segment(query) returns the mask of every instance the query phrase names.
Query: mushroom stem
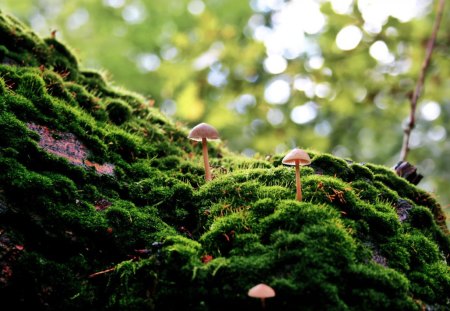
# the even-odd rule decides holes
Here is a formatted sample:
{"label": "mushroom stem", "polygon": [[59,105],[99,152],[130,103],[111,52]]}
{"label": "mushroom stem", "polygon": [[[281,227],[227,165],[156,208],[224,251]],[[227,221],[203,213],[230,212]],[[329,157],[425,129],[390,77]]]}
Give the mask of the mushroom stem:
{"label": "mushroom stem", "polygon": [[295,160],[296,179],[296,198],[298,201],[302,201],[302,193],[301,186],[300,173],[299,160]]}
{"label": "mushroom stem", "polygon": [[207,140],[206,138],[202,138],[202,147],[204,163],[205,171],[205,179],[206,181],[210,181],[212,180],[209,163],[208,154],[207,144]]}
{"label": "mushroom stem", "polygon": [[265,307],[265,298],[261,298],[262,308],[264,311]]}

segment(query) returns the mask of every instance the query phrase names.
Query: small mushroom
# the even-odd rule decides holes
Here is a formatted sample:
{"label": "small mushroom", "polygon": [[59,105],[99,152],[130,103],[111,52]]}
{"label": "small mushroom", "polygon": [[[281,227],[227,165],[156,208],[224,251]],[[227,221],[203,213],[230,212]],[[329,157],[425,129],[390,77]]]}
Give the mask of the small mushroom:
{"label": "small mushroom", "polygon": [[289,165],[294,166],[295,164],[296,174],[296,198],[298,201],[302,201],[302,195],[300,175],[300,170],[299,166],[302,165],[307,165],[311,163],[311,160],[309,156],[304,150],[296,148],[294,148],[283,158],[282,163],[286,165]]}
{"label": "small mushroom", "polygon": [[263,310],[265,307],[265,300],[266,298],[270,298],[275,296],[275,291],[269,286],[263,283],[261,283],[251,288],[248,292],[248,296],[255,298],[260,298],[261,300]]}
{"label": "small mushroom", "polygon": [[205,123],[201,123],[192,128],[188,136],[189,139],[196,141],[202,141],[202,147],[203,155],[205,170],[205,177],[206,181],[212,180],[210,168],[209,164],[207,144],[207,140],[215,140],[219,139],[219,135],[216,129],[210,125]]}

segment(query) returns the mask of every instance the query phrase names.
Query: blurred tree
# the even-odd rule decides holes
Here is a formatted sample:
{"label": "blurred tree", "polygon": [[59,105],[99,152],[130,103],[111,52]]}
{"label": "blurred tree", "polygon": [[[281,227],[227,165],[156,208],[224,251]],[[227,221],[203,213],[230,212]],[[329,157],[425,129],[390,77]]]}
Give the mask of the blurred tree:
{"label": "blurred tree", "polygon": [[[76,50],[84,67],[106,70],[117,84],[147,95],[166,114],[191,126],[201,122],[211,123],[218,129],[230,149],[249,155],[279,153],[296,146],[328,152],[357,161],[367,161],[393,166],[399,159],[404,126],[410,109],[409,99],[416,83],[435,16],[434,3],[430,0],[328,0],[228,0],[168,0],[162,1],[140,0],[67,1],[59,0],[3,0],[2,9],[22,19],[43,36],[48,36],[56,29],[56,36]],[[450,144],[447,138],[450,127],[450,71],[448,24],[450,13],[446,8],[422,95],[419,100],[416,127],[412,133],[409,159],[425,177],[419,185],[429,191],[436,193],[438,201],[448,210],[450,195],[447,191],[450,175],[446,160],[450,158]]]}

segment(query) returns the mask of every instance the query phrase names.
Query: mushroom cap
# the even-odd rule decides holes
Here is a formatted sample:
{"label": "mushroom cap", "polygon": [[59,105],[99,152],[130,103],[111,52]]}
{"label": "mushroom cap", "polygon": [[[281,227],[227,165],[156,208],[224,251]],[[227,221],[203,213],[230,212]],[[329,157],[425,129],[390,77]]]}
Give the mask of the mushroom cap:
{"label": "mushroom cap", "polygon": [[251,288],[248,292],[248,296],[256,298],[267,298],[274,297],[275,295],[275,291],[269,286],[263,283],[261,283]]}
{"label": "mushroom cap", "polygon": [[289,165],[295,165],[296,160],[300,161],[299,162],[299,165],[307,165],[311,163],[311,160],[309,156],[304,150],[296,148],[294,148],[283,158],[282,163],[282,164]]}
{"label": "mushroom cap", "polygon": [[189,133],[188,138],[192,140],[198,141],[202,141],[202,138],[206,138],[208,140],[215,140],[219,139],[219,135],[216,129],[210,125],[206,123],[201,123],[192,128]]}

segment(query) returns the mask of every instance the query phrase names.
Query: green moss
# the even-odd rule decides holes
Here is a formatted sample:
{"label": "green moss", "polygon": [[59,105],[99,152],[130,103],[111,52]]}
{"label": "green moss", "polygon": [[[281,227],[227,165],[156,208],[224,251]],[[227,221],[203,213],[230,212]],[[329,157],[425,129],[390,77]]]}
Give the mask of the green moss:
{"label": "green moss", "polygon": [[345,181],[349,181],[353,179],[354,173],[352,169],[345,160],[339,159],[328,154],[320,154],[313,157],[310,166],[319,174],[323,174],[339,178]]}
{"label": "green moss", "polygon": [[6,90],[5,82],[3,78],[0,78],[0,96],[3,96],[5,94]]}
{"label": "green moss", "polygon": [[214,256],[227,256],[230,251],[234,246],[235,236],[241,233],[245,233],[249,231],[247,218],[245,213],[234,213],[223,217],[217,218],[214,223],[205,234],[201,236],[200,241],[206,251]]}
{"label": "green moss", "polygon": [[[24,307],[35,308],[35,306],[45,305],[52,306],[57,305],[67,309],[74,309],[77,307],[83,307],[88,308],[93,298],[86,289],[86,285],[72,273],[70,265],[56,262],[48,259],[37,253],[33,252],[28,252],[20,258],[17,264],[13,267],[14,271],[12,283],[20,283],[22,286],[19,292],[9,291],[5,292],[9,295],[9,299],[15,299]],[[24,303],[20,303],[20,299],[24,299]],[[67,297],[75,297],[72,299],[67,299]],[[82,268],[79,272],[85,272]]]}
{"label": "green moss", "polygon": [[105,215],[108,221],[108,223],[116,229],[123,231],[125,230],[132,224],[133,220],[130,213],[129,208],[120,207],[120,205],[118,206],[113,206],[110,208],[108,208]]}
{"label": "green moss", "polygon": [[365,265],[353,265],[350,270],[346,278],[347,284],[348,292],[343,293],[343,298],[352,309],[357,310],[361,310],[365,309],[376,310],[392,309],[395,310],[419,310],[419,306],[410,296],[408,290],[408,280],[402,275],[391,269],[376,265],[367,266]]}
{"label": "green moss", "polygon": [[110,121],[117,125],[120,125],[129,120],[131,116],[132,110],[130,106],[125,102],[121,100],[111,100],[113,101],[109,101],[106,105],[106,110],[108,114]]}
{"label": "green moss", "polygon": [[261,198],[271,198],[275,200],[277,199],[282,200],[287,199],[291,199],[295,196],[294,195],[292,191],[281,186],[263,186],[258,189],[258,197]]}
{"label": "green moss", "polygon": [[447,272],[448,268],[441,263],[435,263],[428,266],[423,270],[417,270],[412,272],[409,276],[411,280],[411,289],[412,293],[426,303],[434,302],[438,305],[447,305],[448,303],[446,296],[450,288],[450,279]]}
{"label": "green moss", "polygon": [[369,181],[373,181],[374,179],[374,175],[371,170],[366,167],[363,165],[356,163],[352,163],[350,166],[354,173],[354,178],[356,179],[360,179],[366,182]]}
{"label": "green moss", "polygon": [[[68,63],[72,68],[73,66],[74,71],[77,71],[78,62],[74,54],[69,50],[68,46],[65,45],[54,38],[47,38],[43,41],[50,47],[50,50],[52,50],[53,54],[51,57],[56,57],[61,59]],[[58,72],[58,69],[54,71]]]}
{"label": "green moss", "polygon": [[23,122],[19,121],[14,114],[7,112],[3,112],[0,116],[0,126],[2,129],[2,135],[0,135],[0,145],[5,146],[12,147],[18,149],[22,141],[21,137],[27,136],[28,132],[29,132]]}
{"label": "green moss", "polygon": [[[38,62],[33,61],[34,55],[40,56],[44,56],[45,45],[43,41],[26,26],[22,22],[10,15],[0,12],[0,35],[2,38],[2,43],[9,51],[14,52],[14,56],[21,56],[13,60],[22,66],[23,63],[38,66]],[[8,56],[12,56],[13,53],[8,53]],[[35,53],[30,53],[31,50]]]}
{"label": "green moss", "polygon": [[45,83],[46,90],[48,94],[52,96],[57,97],[63,100],[73,106],[75,103],[72,96],[67,89],[61,76],[51,71],[47,70],[43,72],[42,77]]}
{"label": "green moss", "polygon": [[240,233],[235,235],[233,242],[233,248],[230,252],[230,256],[247,256],[251,257],[256,256],[260,253],[262,255],[267,252],[267,248],[260,242],[259,234],[249,233]]}
{"label": "green moss", "polygon": [[[53,38],[42,40],[21,23],[0,12],[0,61],[0,149],[0,250],[3,267],[13,268],[12,278],[2,273],[0,298],[5,305],[13,304],[24,309],[173,310],[180,305],[189,310],[260,309],[260,301],[247,296],[247,289],[263,281],[276,289],[276,298],[266,301],[269,308],[275,310],[295,310],[301,304],[302,310],[418,310],[425,306],[439,310],[449,308],[450,291],[450,236],[445,228],[442,208],[432,196],[396,175],[392,169],[376,164],[359,164],[330,155],[307,150],[313,162],[301,168],[303,202],[295,201],[295,169],[281,164],[283,155],[274,155],[266,159],[242,157],[213,142],[208,146],[214,180],[205,182],[200,146],[187,139],[187,128],[165,117],[155,108],[149,107],[146,97],[113,86],[100,72],[79,70],[77,61],[70,49]],[[40,126],[63,145],[62,137],[73,137],[83,145],[83,157],[76,166],[66,158],[43,149],[40,134],[27,128],[31,122]],[[95,170],[93,165],[114,164],[114,174],[107,175]],[[72,147],[65,150],[72,156],[80,156]]]}
{"label": "green moss", "polygon": [[139,261],[131,261],[133,260],[124,261],[117,265],[115,270],[109,278],[107,288],[108,298],[104,306],[98,306],[98,308],[105,308],[108,310],[155,310],[155,301],[154,293],[158,283],[158,278],[157,274],[158,266],[158,262],[153,255],[151,258]]}
{"label": "green moss", "polygon": [[99,104],[99,100],[94,96],[90,93],[82,86],[73,82],[64,82],[64,86],[68,93],[70,94],[80,107],[93,114],[98,110],[102,109]]}
{"label": "green moss", "polygon": [[357,180],[353,182],[352,183],[352,187],[357,195],[361,200],[370,202],[371,203],[376,203],[379,199],[379,188],[378,188],[374,185],[363,180]]}
{"label": "green moss", "polygon": [[324,224],[328,221],[332,221],[333,218],[338,216],[338,213],[325,205],[314,205],[310,203],[301,203],[296,201],[289,200],[277,205],[275,212],[261,220],[260,229],[263,236],[269,236],[272,232],[276,232],[278,230],[286,230],[292,232],[301,232],[304,226],[321,223]]}
{"label": "green moss", "polygon": [[261,199],[255,202],[251,207],[251,214],[257,219],[267,216],[273,213],[275,210],[277,203],[277,201],[273,199],[267,198],[263,199]]}
{"label": "green moss", "polygon": [[428,208],[423,207],[419,206],[415,206],[417,207],[412,208],[409,212],[410,221],[411,225],[417,228],[429,228],[433,226],[433,216]]}

